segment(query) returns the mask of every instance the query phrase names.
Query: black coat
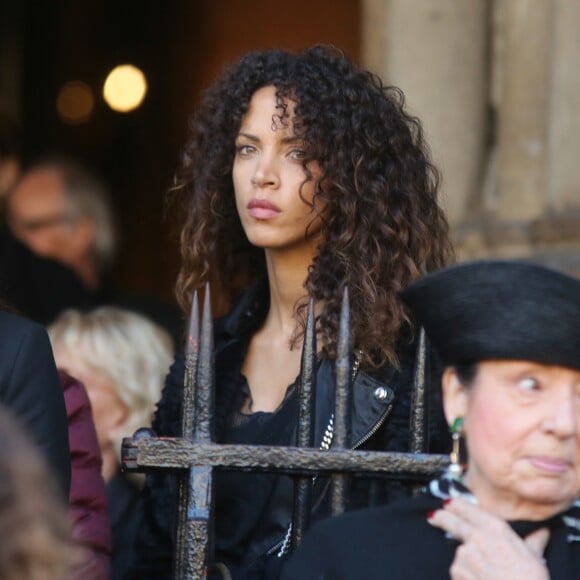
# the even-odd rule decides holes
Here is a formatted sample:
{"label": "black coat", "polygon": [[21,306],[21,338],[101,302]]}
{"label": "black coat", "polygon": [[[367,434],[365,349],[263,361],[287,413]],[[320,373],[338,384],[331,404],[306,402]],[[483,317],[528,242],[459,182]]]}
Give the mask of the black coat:
{"label": "black coat", "polygon": [[[362,510],[318,523],[307,533],[301,546],[286,564],[282,576],[282,580],[393,580],[448,580],[450,567],[459,543],[447,538],[443,531],[427,523],[427,512],[442,508],[442,500],[431,496],[419,496],[396,502],[388,506]],[[577,580],[580,576],[580,535],[575,542],[568,541],[568,537],[575,532],[565,525],[563,517],[556,517],[544,522],[517,522],[510,525],[522,537],[541,527],[549,526],[551,537],[544,554],[551,578],[559,580]]]}
{"label": "black coat", "polygon": [[83,310],[89,310],[105,305],[109,305],[139,313],[156,323],[169,332],[176,343],[183,337],[183,320],[177,307],[152,296],[127,294],[116,289],[105,276],[96,290],[89,290],[71,268],[55,260],[37,255],[13,235],[7,227],[0,225],[0,297],[2,301],[23,315],[43,325],[51,324],[65,309],[72,308]]}
{"label": "black coat", "polygon": [[[387,368],[381,370],[380,376],[372,376],[363,372],[357,373],[353,386],[353,401],[351,447],[397,451],[407,451],[409,447],[409,413],[415,346],[410,345],[400,351],[401,366],[399,370]],[[149,476],[143,494],[143,518],[135,551],[135,561],[131,578],[170,578],[173,549],[171,540],[172,516],[175,512],[175,487],[167,476],[154,474]],[[223,387],[229,380],[227,375],[231,368],[240,369],[239,355],[263,321],[268,307],[267,287],[261,286],[248,292],[233,311],[215,324],[216,364],[216,412],[214,418],[218,442],[228,406],[227,395]],[[292,484],[290,478],[278,477],[274,492],[276,500],[250,545],[245,548],[244,556],[247,562],[257,561],[267,553],[276,554],[281,546],[291,518],[292,504]],[[183,356],[178,356],[170,371],[156,415],[153,427],[158,435],[179,436],[180,416],[184,365]],[[333,410],[334,392],[334,365],[327,359],[318,365],[316,388],[316,446],[319,446]],[[440,427],[444,424],[440,407],[436,404],[433,409],[433,450],[443,452],[447,451],[447,439]],[[404,492],[402,484],[391,481],[375,489],[374,500],[382,504]],[[328,487],[320,479],[315,490],[315,503],[318,507],[315,517],[328,516]],[[367,505],[368,480],[358,480],[352,485],[351,508]],[[277,572],[265,572],[261,564],[257,568],[233,578],[276,577]]]}
{"label": "black coat", "polygon": [[0,403],[10,410],[21,422],[29,432],[40,448],[59,481],[66,498],[69,494],[71,472],[68,437],[68,424],[63,392],[58,376],[50,344],[45,329],[39,325],[22,317],[0,311]]}
{"label": "black coat", "polygon": [[72,270],[66,266],[54,260],[37,255],[15,237],[7,227],[0,225],[0,298],[26,317],[42,324],[50,324],[65,308],[87,308],[93,305],[91,294]]}
{"label": "black coat", "polygon": [[108,511],[111,529],[111,580],[122,580],[128,567],[131,557],[131,552],[137,530],[138,522],[139,487],[119,471],[107,484]]}

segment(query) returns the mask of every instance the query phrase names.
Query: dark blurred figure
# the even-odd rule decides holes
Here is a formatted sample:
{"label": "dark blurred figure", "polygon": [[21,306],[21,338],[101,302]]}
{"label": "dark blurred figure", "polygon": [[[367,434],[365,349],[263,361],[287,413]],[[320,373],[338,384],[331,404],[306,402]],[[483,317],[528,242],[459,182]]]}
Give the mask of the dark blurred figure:
{"label": "dark blurred figure", "polygon": [[18,125],[6,115],[0,114],[0,296],[16,310],[44,325],[53,319],[66,307],[89,307],[93,298],[79,278],[70,268],[52,259],[40,257],[12,235],[11,231],[4,225],[6,198],[21,176],[21,141]]}
{"label": "dark blurred figure", "polygon": [[5,580],[69,580],[69,562],[71,555],[69,545],[69,528],[66,515],[66,509],[51,473],[21,427],[4,408],[0,408],[0,482],[0,534],[2,541],[0,552],[0,579]]}
{"label": "dark blurred figure", "polygon": [[[68,498],[71,523],[71,537],[74,556],[71,560],[67,580],[108,580],[110,575],[110,532],[105,485],[101,473],[101,458],[88,397],[82,384],[62,371],[57,374],[45,331],[35,324],[12,314],[0,312],[0,347],[7,362],[0,371],[0,400],[22,419],[42,448],[63,484],[63,496]],[[47,323],[66,307],[91,305],[91,295],[73,270],[57,261],[37,255],[15,237],[3,223],[5,215],[0,215],[0,297],[11,305],[5,309],[15,309],[42,323]],[[17,125],[0,114],[0,210],[3,214],[5,198],[20,176],[20,143]],[[0,578],[34,578],[40,580],[53,578],[48,560],[46,569],[26,575],[23,568],[12,577],[0,573]]]}
{"label": "dark blurred figure", "polygon": [[40,257],[13,236],[9,229],[0,224],[0,296],[17,311],[42,324],[48,324],[61,312],[68,307],[89,308],[93,302],[93,298],[73,271],[56,261]]}
{"label": "dark blurred figure", "polygon": [[50,344],[45,329],[33,322],[0,309],[0,402],[19,418],[24,426],[28,428],[60,482],[64,498],[68,497],[70,485],[70,463],[66,412],[63,393],[59,380]]}
{"label": "dark blurred figure", "polygon": [[0,113],[0,204],[6,195],[12,188],[20,176],[21,170],[21,143],[19,130],[17,124],[5,114]]}
{"label": "dark blurred figure", "polygon": [[[78,162],[62,157],[48,157],[29,168],[24,172],[6,199],[6,219],[12,234],[36,256],[55,261],[72,271],[76,277],[76,282],[54,284],[50,285],[57,299],[61,298],[59,289],[64,288],[69,302],[62,306],[81,308],[93,307],[105,304],[112,304],[142,313],[168,330],[174,338],[181,337],[181,316],[177,308],[154,298],[143,296],[129,296],[117,291],[111,283],[109,273],[115,257],[117,242],[115,223],[107,191],[102,182]],[[18,296],[14,297],[16,284],[6,281],[0,288],[6,296],[17,304]],[[51,322],[62,309],[55,312],[54,303],[42,310],[50,310],[50,319],[42,312],[44,323]],[[40,276],[41,267],[37,267],[35,275]],[[49,287],[48,295],[52,303],[52,293]]]}
{"label": "dark blurred figure", "polygon": [[116,247],[115,227],[106,189],[92,174],[79,164],[69,160],[52,158],[41,162],[26,170],[7,197],[7,221],[14,235],[37,255],[58,261],[72,269],[87,289],[94,292],[100,290],[105,273],[113,260]]}

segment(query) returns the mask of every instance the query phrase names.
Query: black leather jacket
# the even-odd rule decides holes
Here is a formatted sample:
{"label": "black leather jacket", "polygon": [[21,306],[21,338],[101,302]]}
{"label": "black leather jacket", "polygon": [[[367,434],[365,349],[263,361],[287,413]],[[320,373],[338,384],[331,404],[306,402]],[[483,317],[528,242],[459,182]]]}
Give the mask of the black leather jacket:
{"label": "black leather jacket", "polygon": [[[413,376],[415,346],[411,344],[399,350],[400,369],[384,368],[376,376],[358,371],[353,383],[353,402],[350,446],[354,448],[405,451],[409,449],[410,392]],[[167,475],[149,474],[143,493],[143,517],[134,554],[134,564],[131,579],[171,578],[172,542],[172,515],[175,510],[175,485]],[[264,319],[268,306],[267,288],[261,285],[247,292],[230,314],[215,322],[216,398],[216,428],[219,442],[221,401],[220,374],[240,362],[234,362],[243,344],[247,344]],[[242,572],[232,574],[234,578],[276,578],[284,546],[284,539],[291,519],[293,495],[291,478],[280,476],[277,481],[275,492],[276,496],[264,525],[260,527],[245,555],[250,566]],[[184,358],[178,354],[168,376],[153,426],[158,435],[179,436],[182,387],[184,372]],[[322,360],[317,367],[315,430],[315,446],[320,447],[332,416],[334,405],[335,369],[332,361]],[[431,406],[430,439],[432,452],[447,452],[448,442],[438,396]],[[408,485],[391,480],[383,480],[381,484],[373,486],[370,503],[385,503],[406,494]],[[319,478],[314,489],[315,520],[328,515],[328,487],[326,478]],[[350,507],[362,507],[369,504],[369,479],[354,478],[351,486]]]}

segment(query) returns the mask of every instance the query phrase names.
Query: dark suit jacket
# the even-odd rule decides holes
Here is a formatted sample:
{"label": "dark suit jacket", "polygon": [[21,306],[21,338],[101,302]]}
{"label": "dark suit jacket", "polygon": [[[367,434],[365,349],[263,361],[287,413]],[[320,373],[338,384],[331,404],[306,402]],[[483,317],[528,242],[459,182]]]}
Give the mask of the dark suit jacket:
{"label": "dark suit jacket", "polygon": [[70,483],[70,465],[67,418],[62,388],[60,384],[51,348],[46,331],[40,325],[21,317],[0,310],[0,403],[10,410],[28,430],[40,447],[61,485],[64,495],[68,499]]}

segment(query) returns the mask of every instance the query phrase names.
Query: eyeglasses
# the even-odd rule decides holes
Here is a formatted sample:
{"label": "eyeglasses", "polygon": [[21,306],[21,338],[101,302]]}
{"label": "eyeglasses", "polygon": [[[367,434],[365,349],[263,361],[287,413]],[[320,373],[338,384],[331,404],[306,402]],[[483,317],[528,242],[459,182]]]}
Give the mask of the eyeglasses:
{"label": "eyeglasses", "polygon": [[58,215],[30,220],[24,220],[17,223],[12,220],[10,222],[12,229],[22,232],[30,233],[32,234],[47,229],[60,226],[73,226],[78,220],[78,216],[70,214],[58,214]]}

